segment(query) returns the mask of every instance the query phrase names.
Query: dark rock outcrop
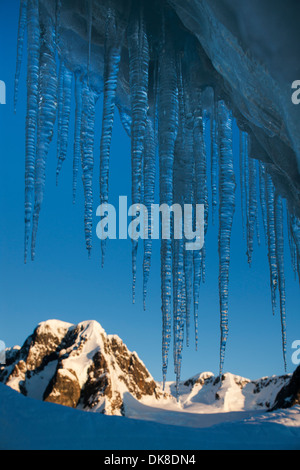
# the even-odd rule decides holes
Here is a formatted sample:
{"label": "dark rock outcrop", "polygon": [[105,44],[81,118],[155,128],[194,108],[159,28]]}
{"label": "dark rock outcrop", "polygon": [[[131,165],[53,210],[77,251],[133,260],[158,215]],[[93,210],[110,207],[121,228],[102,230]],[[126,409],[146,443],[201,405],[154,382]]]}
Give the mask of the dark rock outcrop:
{"label": "dark rock outcrop", "polygon": [[279,409],[284,409],[289,408],[296,405],[300,405],[300,366],[298,366],[291,378],[289,382],[281,389],[276,398],[274,405],[271,410],[272,411]]}

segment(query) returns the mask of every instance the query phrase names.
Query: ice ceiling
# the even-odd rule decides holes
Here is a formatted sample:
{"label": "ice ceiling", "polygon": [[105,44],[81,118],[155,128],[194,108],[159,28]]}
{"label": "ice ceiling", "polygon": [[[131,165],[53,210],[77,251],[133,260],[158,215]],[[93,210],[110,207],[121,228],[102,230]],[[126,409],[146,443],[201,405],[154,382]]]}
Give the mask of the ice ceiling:
{"label": "ice ceiling", "polygon": [[[220,342],[220,375],[223,367],[228,331],[229,276],[231,231],[236,201],[236,185],[241,184],[241,203],[248,260],[251,264],[255,236],[260,239],[258,216],[261,209],[269,262],[272,305],[274,311],[278,289],[282,326],[282,342],[284,361],[286,352],[284,252],[284,237],[288,237],[294,271],[300,276],[300,180],[299,175],[300,155],[299,108],[291,102],[291,83],[300,77],[300,45],[298,24],[300,7],[297,1],[239,0],[71,0],[20,0],[15,99],[16,104],[25,34],[27,30],[27,90],[25,201],[25,262],[31,238],[31,256],[34,260],[39,216],[45,187],[47,153],[54,131],[57,135],[57,180],[68,152],[73,155],[73,192],[75,201],[78,175],[82,172],[85,203],[84,223],[86,246],[90,254],[92,248],[93,214],[96,204],[109,202],[109,171],[110,149],[115,112],[119,111],[121,120],[131,140],[132,186],[132,204],[144,204],[149,209],[154,202],[155,180],[158,173],[160,203],[205,204],[205,229],[218,218],[219,284],[221,337]],[[172,337],[175,374],[179,382],[183,344],[190,341],[190,319],[194,317],[196,345],[197,341],[200,284],[205,278],[205,250],[190,252],[184,250],[184,240],[161,240],[162,349],[164,381],[167,373],[169,351]],[[99,123],[95,121],[95,104],[103,93],[103,115],[100,151],[95,148],[94,132]],[[240,130],[240,171],[234,167],[232,145],[234,119]],[[151,239],[144,240],[144,303],[151,264]],[[76,101],[74,147],[67,149],[72,99]],[[137,242],[132,244],[133,298],[135,291]],[[94,165],[100,165],[99,189],[92,186]],[[106,242],[102,242],[102,261],[105,256]],[[208,132],[212,138],[209,146],[205,137]]]}

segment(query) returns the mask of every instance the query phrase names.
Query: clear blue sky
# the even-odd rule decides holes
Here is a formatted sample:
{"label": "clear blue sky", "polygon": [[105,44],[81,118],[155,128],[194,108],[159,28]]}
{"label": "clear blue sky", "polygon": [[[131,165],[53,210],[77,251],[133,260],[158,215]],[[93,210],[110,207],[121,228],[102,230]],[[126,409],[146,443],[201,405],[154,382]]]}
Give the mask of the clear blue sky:
{"label": "clear blue sky", "polygon": [[[0,80],[5,80],[7,87],[7,106],[0,106],[0,155],[1,161],[0,184],[0,212],[1,222],[0,245],[0,337],[9,346],[22,343],[39,322],[52,318],[74,323],[90,319],[97,320],[108,333],[119,335],[131,350],[136,350],[156,379],[161,381],[161,315],[159,241],[154,241],[154,252],[146,313],[142,305],[142,250],[139,251],[136,305],[131,303],[131,241],[109,241],[105,266],[101,269],[100,242],[97,238],[94,224],[94,246],[91,260],[88,259],[85,247],[83,225],[83,196],[80,178],[77,204],[72,206],[72,148],[73,120],[68,157],[63,167],[58,189],[55,184],[56,156],[56,138],[53,142],[48,159],[46,189],[39,227],[36,261],[23,264],[24,214],[24,154],[26,99],[26,84],[25,61],[22,70],[17,114],[13,114],[13,90],[16,54],[16,42],[19,1],[0,0]],[[279,311],[274,318],[271,310],[266,246],[255,247],[252,269],[247,264],[245,243],[242,237],[240,206],[240,192],[237,188],[237,207],[234,223],[230,280],[230,332],[224,370],[254,379],[263,376],[283,373],[280,318]],[[189,349],[184,348],[182,374],[184,379],[197,373],[208,370],[217,374],[219,365],[219,318],[217,228],[210,225],[206,240],[207,248],[207,280],[201,291],[199,326],[199,351],[195,351],[192,343]],[[113,137],[110,186],[111,202],[117,205],[119,195],[130,195],[130,141],[117,119]],[[291,343],[300,337],[299,286],[291,271],[289,254],[286,249],[287,314],[287,351],[288,373],[296,368],[291,362]],[[97,109],[97,133],[95,143],[95,211],[98,204],[98,169],[101,120],[101,100]],[[171,350],[170,355],[168,380],[174,380]]]}

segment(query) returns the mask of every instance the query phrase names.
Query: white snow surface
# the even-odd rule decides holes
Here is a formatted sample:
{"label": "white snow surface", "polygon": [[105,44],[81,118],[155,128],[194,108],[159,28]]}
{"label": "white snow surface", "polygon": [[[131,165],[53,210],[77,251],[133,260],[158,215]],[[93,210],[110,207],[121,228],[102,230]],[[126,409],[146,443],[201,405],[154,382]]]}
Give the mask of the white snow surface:
{"label": "white snow surface", "polygon": [[[19,381],[23,379],[23,373],[17,378],[12,378],[6,386],[0,383],[0,449],[9,449],[171,449],[300,449],[300,407],[296,406],[286,411],[267,412],[267,408],[272,406],[279,391],[289,379],[289,376],[277,377],[267,377],[254,381],[229,373],[224,374],[221,380],[210,372],[201,373],[180,384],[178,403],[175,398],[175,382],[166,382],[165,394],[161,393],[159,400],[154,396],[143,396],[139,401],[129,392],[124,382],[118,379],[122,373],[113,355],[105,351],[104,342],[106,338],[114,339],[121,346],[125,346],[121,339],[115,335],[107,336],[103,328],[96,321],[88,321],[75,325],[52,320],[39,325],[48,335],[51,330],[50,341],[64,337],[67,330],[77,328],[79,332],[76,342],[70,349],[68,357],[63,360],[65,367],[58,372],[70,376],[70,370],[76,373],[81,386],[85,383],[94,353],[100,350],[108,363],[112,365],[110,369],[112,388],[121,394],[126,418],[117,416],[105,416],[101,414],[105,404],[105,398],[88,412],[82,410],[82,404],[75,410],[42,401],[45,388],[55,373],[57,360],[51,361],[46,367],[26,381],[27,398],[19,393]],[[38,357],[38,346],[34,345],[31,354]],[[105,413],[110,414],[108,402]],[[162,384],[157,383],[158,389],[162,390]],[[60,356],[64,355],[66,351],[62,349]],[[138,355],[134,353],[137,359],[141,362]]]}
{"label": "white snow surface", "polygon": [[300,407],[296,406],[288,410],[281,410],[270,413],[261,413],[234,421],[219,423],[217,419],[211,427],[203,426],[202,416],[198,416],[199,424],[198,428],[175,426],[143,421],[139,421],[122,417],[108,416],[97,413],[89,413],[35,400],[21,395],[7,386],[0,384],[0,449],[23,450],[131,450],[224,450],[231,449],[235,450],[260,449],[274,450],[283,449],[300,449]]}

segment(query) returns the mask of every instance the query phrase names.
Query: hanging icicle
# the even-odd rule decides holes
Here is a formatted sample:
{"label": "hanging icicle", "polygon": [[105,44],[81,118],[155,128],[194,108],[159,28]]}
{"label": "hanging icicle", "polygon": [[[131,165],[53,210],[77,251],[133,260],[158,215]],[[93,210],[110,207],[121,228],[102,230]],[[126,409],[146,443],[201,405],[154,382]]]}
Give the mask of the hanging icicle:
{"label": "hanging icicle", "polygon": [[287,369],[287,362],[286,355],[287,351],[286,328],[286,300],[285,283],[284,260],[284,246],[283,223],[283,207],[281,198],[277,196],[274,201],[275,207],[275,221],[276,243],[276,259],[278,270],[278,282],[280,301],[281,326],[282,328],[282,346],[284,363],[285,373]]}
{"label": "hanging icicle", "polygon": [[[148,82],[149,62],[150,58],[149,53],[149,45],[144,21],[143,4],[138,0],[133,2],[132,11],[127,34],[129,54],[129,75],[131,98],[131,114],[132,118],[131,131],[131,151],[132,173],[132,204],[141,204],[142,180],[144,140],[148,109]],[[132,240],[132,246],[133,298],[133,304],[135,301],[136,264],[138,241]]]}
{"label": "hanging icicle", "polygon": [[75,205],[77,188],[78,174],[80,164],[81,152],[81,130],[82,108],[82,88],[81,77],[78,71],[75,75],[75,99],[76,103],[75,116],[75,122],[74,145],[73,170],[73,203]]}
{"label": "hanging icicle", "polygon": [[143,201],[149,215],[150,213],[150,220],[148,220],[149,225],[147,237],[144,241],[144,250],[143,273],[143,299],[144,311],[146,308],[146,304],[147,288],[151,265],[152,249],[151,230],[153,222],[152,217],[151,205],[154,204],[155,182],[156,171],[155,162],[156,151],[155,148],[155,135],[153,122],[149,116],[148,118],[145,132],[144,147],[144,201]]}
{"label": "hanging icicle", "polygon": [[[124,31],[124,27],[117,26],[115,12],[112,8],[109,8],[106,23],[104,50],[104,81],[103,104],[102,132],[100,146],[100,204],[107,204],[109,196],[109,168],[110,152],[115,111],[117,85]],[[101,240],[102,260],[102,267],[104,264],[106,245],[106,240]]]}
{"label": "hanging icicle", "polygon": [[84,223],[85,231],[86,249],[87,247],[89,258],[91,254],[92,242],[93,212],[93,186],[94,150],[95,111],[95,107],[97,99],[97,95],[90,88],[85,81],[82,88],[82,109],[81,132],[81,157],[83,180],[85,203],[85,208]]}
{"label": "hanging icicle", "polygon": [[24,261],[27,262],[28,247],[31,228],[34,192],[35,170],[36,148],[36,131],[38,115],[38,94],[39,72],[40,40],[39,11],[39,7],[38,0],[29,0],[27,14],[27,40],[28,44],[27,75],[27,105],[26,128],[25,173],[25,234]]}
{"label": "hanging icicle", "polygon": [[[160,179],[160,202],[172,206],[173,200],[173,172],[175,141],[176,141],[178,125],[178,100],[177,77],[175,52],[172,41],[168,34],[165,34],[165,38],[160,55],[159,72],[159,92],[158,109],[159,121],[158,125],[159,141]],[[163,367],[163,381],[165,384],[167,371],[171,331],[172,264],[172,241],[164,238],[161,242],[161,284],[163,327],[162,351]]]}
{"label": "hanging icicle", "polygon": [[248,205],[247,224],[247,250],[248,262],[250,266],[252,262],[254,240],[255,232],[257,228],[257,219],[258,215],[257,208],[257,198],[256,183],[257,179],[256,170],[256,164],[255,160],[250,157],[248,152],[249,183],[248,181],[249,188],[248,195]]}
{"label": "hanging icicle", "polygon": [[213,226],[215,223],[215,217],[216,209],[218,204],[217,197],[217,192],[218,182],[217,184],[218,176],[218,128],[217,109],[217,105],[218,104],[214,103],[210,121],[211,145],[211,180],[212,202],[212,220]]}
{"label": "hanging icicle", "polygon": [[266,171],[263,163],[260,160],[259,165],[259,179],[260,197],[260,201],[262,213],[263,224],[265,237],[265,242],[267,246],[268,244],[268,230],[267,213],[266,194],[265,179],[265,175]]}
{"label": "hanging icicle", "polygon": [[43,201],[46,175],[46,160],[52,138],[56,116],[57,102],[56,104],[57,88],[57,81],[55,51],[55,29],[51,19],[47,16],[45,24],[42,24],[41,35],[40,55],[39,76],[39,86],[37,138],[35,173],[35,200],[33,218],[31,256],[33,261],[35,257],[35,249],[39,218],[41,207]]}
{"label": "hanging icicle", "polygon": [[66,159],[68,143],[69,126],[71,106],[72,87],[72,83],[73,75],[62,62],[61,64],[59,75],[59,93],[58,116],[58,131],[57,154],[57,159],[56,182],[58,185],[58,179],[63,163]]}
{"label": "hanging icicle", "polygon": [[16,68],[14,88],[14,111],[16,112],[18,97],[19,82],[22,62],[23,53],[24,45],[24,39],[26,27],[27,17],[27,0],[20,0],[20,6],[19,21],[18,30],[17,51],[17,55]]}
{"label": "hanging icicle", "polygon": [[228,336],[228,321],[229,279],[230,251],[230,243],[232,226],[235,209],[235,191],[236,185],[233,164],[232,139],[232,116],[230,111],[228,111],[224,102],[219,102],[219,150],[220,154],[219,169],[219,265],[219,290],[220,300],[221,330],[220,357],[220,375],[222,374],[225,356],[225,352]]}
{"label": "hanging icicle", "polygon": [[[198,108],[195,113],[194,118],[194,150],[195,172],[195,204],[204,204],[206,208],[208,202],[206,176],[206,165],[205,136],[204,129],[205,131],[202,114],[202,110]],[[204,262],[204,248],[200,251],[195,251],[193,255],[194,261],[194,311],[195,333],[196,350],[198,346],[198,319],[199,301],[201,280],[204,281],[203,276],[204,272],[203,268]],[[205,225],[205,230],[207,230],[207,218],[206,216]],[[216,159],[218,153],[216,150]],[[215,173],[214,178],[216,177],[217,173]]]}
{"label": "hanging icicle", "polygon": [[272,307],[273,315],[275,315],[276,301],[276,293],[278,281],[277,261],[276,254],[276,243],[275,220],[274,208],[275,196],[275,192],[272,180],[270,175],[266,173],[265,176],[266,191],[267,211],[268,249],[268,254],[270,274],[270,281],[271,295]]}

